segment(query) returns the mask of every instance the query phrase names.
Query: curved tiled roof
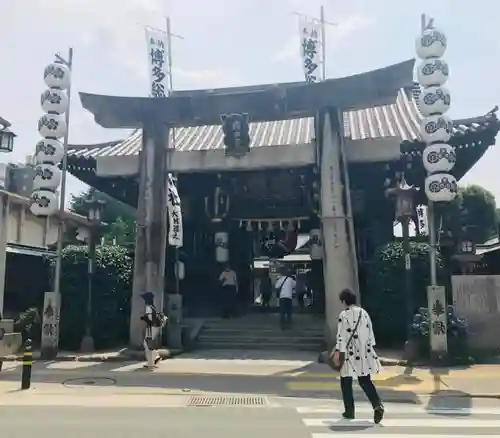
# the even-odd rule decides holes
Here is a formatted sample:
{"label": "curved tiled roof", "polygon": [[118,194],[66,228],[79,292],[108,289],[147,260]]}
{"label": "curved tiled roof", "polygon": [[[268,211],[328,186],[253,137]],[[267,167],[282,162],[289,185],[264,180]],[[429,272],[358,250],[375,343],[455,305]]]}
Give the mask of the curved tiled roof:
{"label": "curved tiled roof", "polygon": [[[417,86],[411,90],[400,90],[395,104],[344,112],[345,137],[354,140],[361,140],[392,137],[398,137],[403,142],[421,142],[419,127],[421,116],[417,106],[418,95],[420,90]],[[300,118],[298,119],[250,123],[251,147],[255,147],[309,144],[314,137],[313,118]],[[172,129],[170,143],[179,151],[197,151],[224,149],[222,128],[219,124],[206,126],[189,127]],[[68,152],[71,157],[80,158],[94,158],[108,156],[134,156],[139,154],[142,146],[142,130],[136,130],[126,140],[96,145],[71,145]],[[481,126],[480,122],[475,123],[471,120],[455,121],[455,134],[464,134]]]}

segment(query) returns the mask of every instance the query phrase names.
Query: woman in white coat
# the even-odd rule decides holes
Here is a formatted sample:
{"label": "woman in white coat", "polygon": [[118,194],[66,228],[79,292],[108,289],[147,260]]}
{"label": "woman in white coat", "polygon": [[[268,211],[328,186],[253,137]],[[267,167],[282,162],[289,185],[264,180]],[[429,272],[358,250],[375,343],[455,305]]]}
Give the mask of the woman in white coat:
{"label": "woman in white coat", "polygon": [[339,298],[345,308],[339,315],[336,346],[334,354],[345,359],[340,371],[341,379],[341,387],[345,409],[342,417],[349,419],[355,419],[355,409],[353,393],[353,379],[357,379],[360,386],[373,406],[375,423],[380,423],[384,414],[384,407],[370,376],[379,373],[381,368],[380,361],[374,349],[376,344],[370,317],[366,311],[357,305],[357,295],[349,289],[345,289],[340,293]]}

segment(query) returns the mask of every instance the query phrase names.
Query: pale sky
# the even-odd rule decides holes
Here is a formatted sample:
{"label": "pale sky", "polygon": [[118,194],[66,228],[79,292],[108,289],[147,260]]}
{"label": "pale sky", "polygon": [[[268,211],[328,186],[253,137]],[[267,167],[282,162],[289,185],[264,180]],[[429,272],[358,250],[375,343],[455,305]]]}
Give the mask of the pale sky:
{"label": "pale sky", "polygon": [[[143,25],[161,27],[165,25],[164,15],[170,14],[173,32],[185,38],[173,40],[174,88],[181,89],[218,87],[303,80],[299,50],[297,12],[318,17],[321,3],[325,8],[327,21],[338,24],[327,28],[327,77],[338,77],[382,67],[414,57],[415,38],[419,32],[421,12],[435,17],[435,24],[447,34],[449,47],[444,57],[450,65],[449,89],[452,95],[451,117],[462,118],[482,115],[500,103],[500,83],[497,77],[500,65],[499,21],[500,5],[492,0],[475,0],[472,4],[457,0],[348,0],[209,0],[23,0],[3,2],[1,9],[0,44],[2,57],[0,73],[0,115],[9,120],[17,136],[14,153],[0,157],[2,161],[24,161],[25,156],[33,153],[38,138],[37,121],[41,114],[40,95],[44,90],[43,68],[52,61],[54,52],[66,53],[70,45],[75,50],[70,143],[90,143],[122,138],[126,133],[102,129],[96,125],[91,115],[82,110],[77,92],[81,91],[115,95],[146,96],[148,91],[147,55]],[[482,184],[500,199],[498,176],[500,150],[492,148],[461,182]],[[71,176],[68,190],[77,193],[85,187]]]}

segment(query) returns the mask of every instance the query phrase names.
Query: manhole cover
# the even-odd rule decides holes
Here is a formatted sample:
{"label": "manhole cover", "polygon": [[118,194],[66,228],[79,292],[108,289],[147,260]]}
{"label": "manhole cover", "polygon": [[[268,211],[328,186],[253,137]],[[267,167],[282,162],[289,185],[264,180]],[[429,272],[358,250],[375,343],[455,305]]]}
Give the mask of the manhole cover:
{"label": "manhole cover", "polygon": [[192,396],[188,402],[188,406],[262,406],[267,405],[267,400],[265,397],[247,396],[240,396],[218,397],[196,396]]}
{"label": "manhole cover", "polygon": [[77,387],[98,386],[113,386],[117,384],[116,380],[112,378],[100,377],[85,377],[81,378],[76,378],[67,380],[62,384],[67,387]]}

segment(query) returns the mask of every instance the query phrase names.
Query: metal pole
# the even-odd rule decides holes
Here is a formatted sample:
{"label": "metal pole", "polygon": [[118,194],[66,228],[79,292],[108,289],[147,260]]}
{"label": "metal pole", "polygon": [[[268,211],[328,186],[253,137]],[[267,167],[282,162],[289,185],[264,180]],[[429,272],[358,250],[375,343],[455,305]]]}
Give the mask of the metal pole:
{"label": "metal pole", "polygon": [[92,337],[92,306],[93,284],[94,275],[95,271],[96,233],[95,226],[92,226],[90,232],[89,244],[88,263],[88,284],[87,307],[86,332],[85,332],[87,337]]}
{"label": "metal pole", "polygon": [[429,247],[430,277],[430,286],[437,286],[437,245],[435,221],[435,216],[434,203],[429,200],[428,205],[427,211],[429,232]]}
{"label": "metal pole", "polygon": [[405,299],[406,303],[408,339],[410,339],[411,333],[411,329],[413,318],[413,291],[412,287],[411,254],[409,228],[409,217],[404,214],[401,218],[404,257],[405,261],[405,277],[404,281],[405,289]]}
{"label": "metal pole", "polygon": [[325,17],[324,6],[320,6],[320,13],[321,33],[321,37],[322,45],[321,43],[322,49],[321,47],[322,55],[322,80],[326,80],[326,24]]}
{"label": "metal pole", "polygon": [[[67,93],[69,103],[68,108],[65,114],[66,127],[67,127],[63,142],[64,153],[62,161],[62,173],[60,195],[58,231],[57,249],[56,256],[56,262],[54,278],[54,290],[57,302],[57,311],[59,314],[60,306],[60,285],[62,269],[62,256],[64,232],[64,223],[63,219],[65,208],[67,169],[67,157],[69,133],[70,112],[71,104],[71,89],[72,77],[68,88]],[[56,55],[57,60],[67,66],[72,74],[73,58],[73,48],[69,48],[68,57],[67,59],[63,59],[58,55]],[[58,327],[56,339],[55,354],[57,354],[59,338],[59,329]]]}
{"label": "metal pole", "polygon": [[167,66],[168,64],[168,72],[167,72],[169,80],[169,92],[173,90],[173,85],[172,62],[172,39],[171,24],[170,17],[166,17],[166,36],[167,42],[166,40],[167,45],[168,61]]}
{"label": "metal pole", "polygon": [[4,306],[6,270],[7,245],[8,235],[9,202],[9,196],[6,194],[2,194],[0,197],[0,320],[4,313]]}

